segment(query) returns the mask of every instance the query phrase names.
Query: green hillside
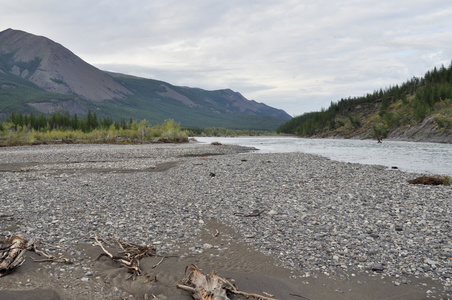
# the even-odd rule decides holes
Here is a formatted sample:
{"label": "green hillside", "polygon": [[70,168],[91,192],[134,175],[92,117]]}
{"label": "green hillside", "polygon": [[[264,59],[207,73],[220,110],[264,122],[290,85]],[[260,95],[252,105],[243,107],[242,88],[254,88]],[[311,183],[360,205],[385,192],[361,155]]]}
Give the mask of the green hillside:
{"label": "green hillside", "polygon": [[447,68],[443,66],[429,71],[421,78],[414,77],[402,84],[379,90],[361,97],[342,99],[337,102],[332,102],[329,108],[316,112],[312,112],[301,115],[280,126],[277,131],[281,133],[296,134],[300,136],[313,137],[375,138],[393,138],[448,142],[452,142],[452,64]]}
{"label": "green hillside", "polygon": [[[110,117],[117,121],[123,118],[139,120],[147,119],[151,124],[160,124],[169,119],[173,119],[184,127],[198,128],[215,127],[221,127],[235,129],[266,130],[274,130],[288,119],[283,113],[280,118],[270,116],[252,115],[231,111],[221,106],[221,101],[225,102],[219,91],[209,91],[193,88],[177,87],[161,81],[121,75],[116,79],[133,92],[134,94],[122,99],[105,100],[104,102],[96,102],[84,99],[76,95],[71,95],[47,92],[29,81],[17,76],[5,73],[0,71],[0,121],[5,120],[12,112],[33,113],[38,114],[42,112],[40,104],[46,107],[51,107],[46,115],[60,111],[68,111],[85,117],[89,110],[95,111],[99,117]],[[171,97],[162,95],[162,85],[167,86],[178,93],[192,99],[213,99],[209,101],[202,101],[202,108],[195,106],[191,107]]]}
{"label": "green hillside", "polygon": [[53,93],[45,91],[31,82],[14,75],[8,74],[0,71],[0,120],[5,119],[12,111],[25,112],[38,112],[31,106],[27,105],[27,103],[68,100],[76,100],[75,96]]}

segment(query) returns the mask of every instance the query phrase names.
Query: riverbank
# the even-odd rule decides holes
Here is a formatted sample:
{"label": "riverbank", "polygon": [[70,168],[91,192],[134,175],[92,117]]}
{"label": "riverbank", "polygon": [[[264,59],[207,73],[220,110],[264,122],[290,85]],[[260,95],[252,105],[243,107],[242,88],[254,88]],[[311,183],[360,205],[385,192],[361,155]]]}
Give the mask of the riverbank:
{"label": "riverbank", "polygon": [[[273,294],[279,299],[349,299],[414,299],[446,297],[451,288],[452,258],[451,224],[452,188],[444,186],[415,186],[407,183],[417,175],[379,167],[337,162],[316,156],[299,153],[269,154],[243,153],[246,149],[236,146],[217,146],[194,143],[182,144],[128,145],[64,145],[0,148],[0,201],[2,209],[0,228],[1,235],[21,233],[25,238],[43,242],[42,249],[71,258],[76,264],[38,263],[29,260],[14,273],[0,279],[1,291],[41,289],[43,293],[53,290],[62,299],[120,299],[132,296],[154,295],[158,299],[188,299],[185,294],[174,287],[183,278],[185,267],[193,263],[209,273],[213,268],[222,276],[233,277],[242,291]],[[157,282],[145,284],[143,279],[127,281],[127,271],[105,258],[94,260],[103,251],[91,240],[94,236],[118,239],[132,243],[153,245],[161,255],[175,255],[153,268],[160,258],[148,258],[141,263],[143,268],[150,276],[157,275]]]}

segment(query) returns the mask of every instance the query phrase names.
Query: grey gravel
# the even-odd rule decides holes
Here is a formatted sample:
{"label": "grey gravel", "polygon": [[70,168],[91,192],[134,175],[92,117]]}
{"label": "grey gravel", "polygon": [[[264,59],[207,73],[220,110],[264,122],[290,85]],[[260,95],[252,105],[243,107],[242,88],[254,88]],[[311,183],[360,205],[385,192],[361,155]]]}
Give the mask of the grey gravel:
{"label": "grey gravel", "polygon": [[[441,282],[446,292],[452,288],[452,187],[410,185],[407,181],[419,176],[382,167],[336,162],[321,157],[299,153],[270,154],[242,153],[245,149],[234,146],[218,146],[191,143],[187,144],[118,145],[61,145],[0,148],[0,228],[3,235],[20,233],[28,237],[71,250],[74,243],[92,242],[94,236],[117,238],[133,243],[154,245],[159,253],[177,253],[184,244],[195,252],[212,246],[192,244],[193,237],[203,229],[205,219],[214,218],[235,228],[244,240],[262,252],[275,257],[281,266],[309,273],[335,274],[338,269],[378,274],[382,276],[411,276],[428,277]],[[82,282],[94,274],[86,269]],[[64,272],[72,271],[64,266]]]}

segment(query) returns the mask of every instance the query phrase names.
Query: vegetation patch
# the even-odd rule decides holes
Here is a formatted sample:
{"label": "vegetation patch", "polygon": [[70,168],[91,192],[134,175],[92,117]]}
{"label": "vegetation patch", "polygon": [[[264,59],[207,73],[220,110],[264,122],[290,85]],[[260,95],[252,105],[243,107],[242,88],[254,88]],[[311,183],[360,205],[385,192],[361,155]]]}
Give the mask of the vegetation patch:
{"label": "vegetation patch", "polygon": [[451,177],[447,176],[422,176],[409,181],[407,181],[411,184],[433,185],[445,185],[449,186],[452,182],[452,181]]}
{"label": "vegetation patch", "polygon": [[186,131],[181,129],[180,124],[174,122],[174,120],[167,120],[161,125],[156,125],[152,126],[148,121],[143,120],[139,123],[131,119],[127,121],[123,118],[119,121],[114,121],[110,118],[106,117],[102,119],[98,119],[96,114],[89,111],[87,118],[79,118],[76,113],[72,116],[67,113],[57,113],[47,118],[44,114],[37,116],[31,113],[27,115],[12,113],[9,119],[5,122],[0,124],[0,146],[14,146],[43,144],[66,143],[139,143],[162,142],[188,142],[188,135]]}
{"label": "vegetation patch", "polygon": [[319,112],[310,112],[294,118],[278,128],[276,132],[306,136],[320,136],[324,137],[338,134],[345,137],[358,136],[362,138],[374,138],[379,139],[387,137],[394,130],[419,124],[430,116],[437,123],[436,134],[450,134],[452,127],[452,64],[448,67],[435,68],[425,74],[423,78],[414,77],[402,84],[375,91],[364,96],[344,99],[337,102],[331,102],[329,109],[323,109]]}

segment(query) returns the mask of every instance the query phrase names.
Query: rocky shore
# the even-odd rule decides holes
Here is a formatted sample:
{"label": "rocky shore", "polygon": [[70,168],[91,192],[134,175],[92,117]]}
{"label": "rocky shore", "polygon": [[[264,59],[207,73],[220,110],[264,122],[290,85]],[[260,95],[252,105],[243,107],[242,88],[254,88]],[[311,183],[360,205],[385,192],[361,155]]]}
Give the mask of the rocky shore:
{"label": "rocky shore", "polygon": [[[237,271],[258,275],[264,273],[290,283],[294,290],[274,284],[273,293],[281,299],[299,299],[293,294],[312,299],[379,299],[385,295],[401,299],[444,298],[452,296],[452,187],[410,185],[407,181],[419,175],[379,167],[337,162],[320,157],[301,153],[269,154],[247,153],[246,149],[234,146],[191,144],[118,145],[64,145],[0,148],[0,235],[21,234],[26,238],[41,241],[45,250],[71,258],[76,263],[67,266],[55,263],[39,264],[29,260],[14,273],[0,279],[0,294],[19,290],[24,291],[36,289],[55,292],[55,299],[119,299],[153,295],[159,299],[188,299],[182,292],[167,284],[135,285],[126,282],[113,262],[94,261],[100,250],[93,245],[92,237],[113,238],[139,244],[152,244],[160,254],[178,256],[167,262],[182,268],[176,275],[183,275],[184,263],[205,264],[236,275]],[[162,282],[178,280],[167,268],[159,270]],[[259,278],[264,283],[269,278]]]}

